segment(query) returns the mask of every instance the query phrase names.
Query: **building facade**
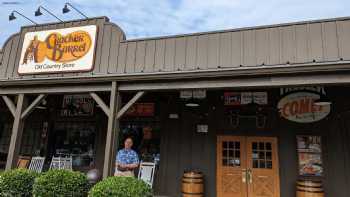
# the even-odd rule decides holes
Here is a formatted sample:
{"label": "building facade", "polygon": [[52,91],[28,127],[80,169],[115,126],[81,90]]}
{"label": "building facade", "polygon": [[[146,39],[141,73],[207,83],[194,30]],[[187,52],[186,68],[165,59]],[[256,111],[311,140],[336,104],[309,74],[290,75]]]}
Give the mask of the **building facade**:
{"label": "building facade", "polygon": [[0,53],[0,111],[0,163],[3,168],[10,169],[15,167],[20,156],[44,156],[48,166],[53,156],[66,155],[73,156],[73,166],[75,170],[87,171],[97,167],[105,177],[113,175],[115,155],[125,137],[132,136],[135,142],[134,147],[142,160],[157,162],[154,189],[157,195],[180,197],[183,171],[201,171],[204,176],[204,194],[211,197],[246,196],[292,197],[296,195],[298,181],[307,180],[321,183],[325,196],[346,197],[350,195],[350,158],[349,103],[350,23],[350,18],[340,18],[219,31],[151,38],[127,40],[122,29],[105,17],[82,20],[22,27],[20,32],[11,36],[5,43]]}

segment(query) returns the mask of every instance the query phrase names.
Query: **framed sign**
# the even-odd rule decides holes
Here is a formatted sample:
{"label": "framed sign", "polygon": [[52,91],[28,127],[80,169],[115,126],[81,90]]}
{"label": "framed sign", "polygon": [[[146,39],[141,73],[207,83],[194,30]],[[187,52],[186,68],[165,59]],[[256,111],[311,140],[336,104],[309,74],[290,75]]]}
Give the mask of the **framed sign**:
{"label": "framed sign", "polygon": [[93,69],[94,58],[96,41],[97,27],[96,25],[87,25],[89,26],[84,26],[51,30],[31,32],[25,33],[22,48],[18,69],[18,74],[29,74],[52,73],[84,71],[89,71]]}
{"label": "framed sign", "polygon": [[88,95],[65,95],[63,99],[63,102],[61,111],[60,115],[66,117],[83,116],[92,116],[94,112],[94,100]]}
{"label": "framed sign", "polygon": [[249,104],[253,102],[260,105],[264,105],[268,104],[268,96],[267,92],[224,92],[224,105],[227,106],[236,106],[245,105]]}
{"label": "framed sign", "polygon": [[224,95],[224,105],[229,106],[237,106],[241,105],[241,93],[237,92],[225,92]]}
{"label": "framed sign", "polygon": [[301,91],[303,92],[297,92],[289,94],[283,97],[278,103],[277,107],[279,111],[281,116],[286,119],[294,122],[303,123],[310,123],[318,121],[323,119],[329,114],[331,109],[329,105],[324,106],[320,106],[314,105],[314,101],[320,98],[319,94],[311,92],[307,92]]}
{"label": "framed sign", "polygon": [[322,149],[321,136],[297,136],[298,159],[299,161],[299,175],[304,176],[322,176],[323,172],[322,155]]}

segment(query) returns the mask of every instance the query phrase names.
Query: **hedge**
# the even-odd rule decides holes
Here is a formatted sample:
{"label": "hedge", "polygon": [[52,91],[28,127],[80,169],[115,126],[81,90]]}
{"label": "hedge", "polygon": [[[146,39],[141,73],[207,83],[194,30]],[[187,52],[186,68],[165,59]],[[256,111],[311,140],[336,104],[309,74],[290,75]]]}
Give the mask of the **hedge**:
{"label": "hedge", "polygon": [[6,172],[1,172],[0,177],[0,196],[3,197],[11,196],[16,196],[27,197],[32,196],[32,192],[34,181],[38,174],[32,171],[30,171],[26,169],[13,169],[15,170],[4,171]]}
{"label": "hedge", "polygon": [[98,183],[91,189],[89,193],[89,197],[153,197],[152,190],[147,184],[142,181],[132,177],[110,177]]}
{"label": "hedge", "polygon": [[79,197],[86,197],[88,192],[89,184],[86,175],[80,172],[64,170],[51,170],[44,173],[36,179],[33,188],[33,196],[38,197],[72,197],[70,196]]}

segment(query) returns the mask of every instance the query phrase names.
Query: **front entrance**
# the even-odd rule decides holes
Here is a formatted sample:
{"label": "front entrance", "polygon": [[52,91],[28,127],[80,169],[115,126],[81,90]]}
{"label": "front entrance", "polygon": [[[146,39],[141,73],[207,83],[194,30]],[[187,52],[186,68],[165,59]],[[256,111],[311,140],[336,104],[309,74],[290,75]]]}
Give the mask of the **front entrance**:
{"label": "front entrance", "polygon": [[217,197],[280,197],[279,176],[279,168],[277,146],[277,138],[271,137],[255,137],[233,136],[218,136],[217,141]]}

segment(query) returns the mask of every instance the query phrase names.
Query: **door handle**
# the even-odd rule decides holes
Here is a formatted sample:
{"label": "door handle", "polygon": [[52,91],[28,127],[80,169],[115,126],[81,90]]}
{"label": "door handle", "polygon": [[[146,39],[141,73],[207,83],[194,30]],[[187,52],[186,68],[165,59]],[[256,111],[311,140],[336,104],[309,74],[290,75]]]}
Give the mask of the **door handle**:
{"label": "door handle", "polygon": [[246,169],[242,169],[242,182],[245,183],[246,183],[247,177],[247,170]]}
{"label": "door handle", "polygon": [[250,169],[247,170],[247,175],[248,179],[247,177],[249,184],[252,184],[253,180],[252,170]]}

